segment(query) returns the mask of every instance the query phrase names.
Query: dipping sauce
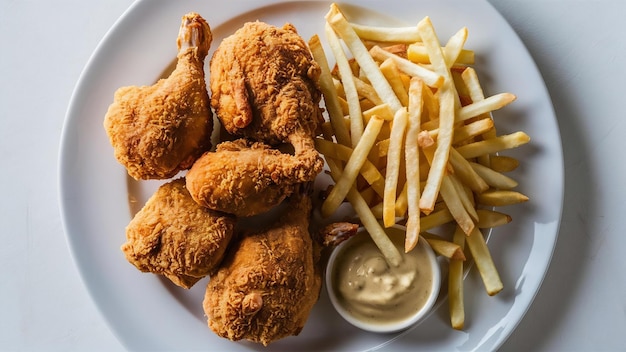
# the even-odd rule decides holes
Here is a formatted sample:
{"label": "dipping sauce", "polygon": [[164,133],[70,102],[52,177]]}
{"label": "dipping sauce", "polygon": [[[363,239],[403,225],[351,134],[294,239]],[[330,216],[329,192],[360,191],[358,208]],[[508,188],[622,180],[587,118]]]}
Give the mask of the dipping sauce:
{"label": "dipping sauce", "polygon": [[405,232],[398,228],[394,227],[385,229],[390,238],[403,255],[403,261],[399,266],[395,267],[389,265],[368,234],[364,232],[354,237],[341,248],[341,253],[337,255],[332,279],[334,292],[339,302],[347,312],[359,320],[370,323],[383,324],[390,324],[405,320],[413,316],[424,307],[432,294],[433,288],[433,270],[427,247],[419,244],[410,252],[404,255],[404,238]]}

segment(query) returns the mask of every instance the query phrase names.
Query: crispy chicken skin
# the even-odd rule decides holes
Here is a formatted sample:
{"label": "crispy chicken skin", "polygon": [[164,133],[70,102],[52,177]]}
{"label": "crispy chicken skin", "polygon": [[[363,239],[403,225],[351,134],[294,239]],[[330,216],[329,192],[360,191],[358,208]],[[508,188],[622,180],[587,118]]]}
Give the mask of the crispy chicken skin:
{"label": "crispy chicken skin", "polygon": [[188,189],[193,198],[200,204],[212,209],[229,213],[242,217],[260,214],[269,210],[280,203],[291,194],[295,185],[302,182],[313,180],[319,171],[311,166],[318,162],[318,152],[313,148],[301,148],[301,152],[293,156],[271,148],[263,143],[255,142],[250,142],[244,139],[224,142],[218,145],[215,152],[207,152],[195,163],[186,176]]}
{"label": "crispy chicken skin", "polygon": [[[291,193],[295,184],[314,180],[323,168],[323,160],[315,148],[313,139],[322,120],[319,104],[321,96],[318,86],[320,71],[319,65],[313,60],[308,48],[293,26],[288,24],[281,29],[261,22],[249,22],[221,43],[211,60],[211,78],[212,104],[221,123],[229,133],[249,139],[259,143],[250,143],[243,140],[222,143],[215,152],[207,152],[196,162],[187,175],[187,186],[194,199],[207,207],[241,216],[248,216],[260,214],[279,204]],[[284,143],[292,145],[294,154],[280,152],[269,148]]]}
{"label": "crispy chicken skin", "polygon": [[321,71],[319,66],[314,60],[305,42],[298,34],[294,26],[289,23],[280,28],[261,22],[249,22],[220,44],[211,60],[210,71],[211,104],[221,122],[229,133],[273,145],[290,142],[293,137],[316,136],[319,125],[323,120],[319,106],[321,96],[318,83]]}
{"label": "crispy chicken skin", "polygon": [[212,35],[208,23],[199,15],[194,12],[183,16],[177,41],[178,51],[176,68],[168,78],[162,79],[152,86],[132,86],[119,88],[114,95],[114,101],[109,107],[105,117],[104,127],[113,147],[116,159],[125,166],[130,176],[136,179],[164,179],[172,177],[181,170],[188,169],[201,154],[210,148],[210,141],[213,125],[210,103],[205,81],[204,64],[212,39]]}
{"label": "crispy chicken skin", "polygon": [[[264,231],[246,234],[234,242],[216,274],[212,276],[208,284],[203,304],[210,328],[219,336],[234,340],[245,339],[267,345],[272,342],[291,335],[298,335],[304,326],[312,308],[319,298],[322,276],[320,261],[321,244],[313,240],[309,232],[309,220],[311,209],[311,201],[309,196],[296,191],[290,199],[288,209],[277,224]],[[326,228],[329,243],[337,243],[355,233],[358,226],[351,224],[340,224]]]}
{"label": "crispy chicken skin", "polygon": [[223,258],[227,247],[233,235],[236,219],[232,216],[210,210],[199,205],[190,197],[182,177],[161,186],[129,223],[126,230],[127,242],[120,247],[129,262],[142,271],[164,275],[177,285],[188,289],[201,278],[214,271]]}

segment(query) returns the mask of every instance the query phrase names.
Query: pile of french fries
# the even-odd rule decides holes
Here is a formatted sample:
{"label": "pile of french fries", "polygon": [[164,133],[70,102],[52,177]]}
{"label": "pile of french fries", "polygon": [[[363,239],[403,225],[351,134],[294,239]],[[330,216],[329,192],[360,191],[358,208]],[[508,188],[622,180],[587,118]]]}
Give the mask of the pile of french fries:
{"label": "pile of french fries", "polygon": [[[336,63],[331,70],[319,36],[313,36],[309,43],[313,56],[322,68],[320,83],[329,118],[323,126],[323,137],[316,140],[316,147],[324,155],[334,183],[321,207],[322,216],[329,216],[347,199],[376,244],[391,265],[397,265],[403,258],[383,229],[398,223],[406,223],[405,251],[413,250],[421,234],[437,253],[449,259],[448,287],[451,324],[454,329],[462,329],[465,321],[463,301],[463,282],[466,254],[471,254],[489,296],[502,291],[503,285],[488,248],[482,231],[511,222],[511,216],[492,210],[497,206],[504,206],[527,201],[528,197],[513,190],[518,184],[504,173],[517,168],[518,160],[498,153],[528,143],[530,138],[523,132],[497,136],[491,113],[516,100],[513,94],[503,93],[485,97],[476,73],[471,66],[474,62],[474,52],[464,48],[469,31],[464,27],[442,45],[428,16],[413,27],[390,28],[367,26],[349,22],[336,4],[332,4],[326,18],[325,37]],[[454,224],[454,234],[448,237],[428,232],[447,224]]]}

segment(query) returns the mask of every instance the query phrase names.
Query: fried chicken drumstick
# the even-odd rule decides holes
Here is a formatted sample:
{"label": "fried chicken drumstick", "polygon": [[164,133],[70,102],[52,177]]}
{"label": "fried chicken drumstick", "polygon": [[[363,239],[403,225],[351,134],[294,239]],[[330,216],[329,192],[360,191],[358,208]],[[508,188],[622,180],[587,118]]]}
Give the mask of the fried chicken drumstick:
{"label": "fried chicken drumstick", "polygon": [[321,242],[334,245],[356,233],[358,225],[347,223],[341,223],[330,225],[323,230],[324,239],[312,239],[309,230],[309,221],[311,209],[311,201],[309,196],[296,191],[289,200],[289,206],[279,223],[264,231],[244,235],[240,240],[234,241],[216,274],[212,276],[208,284],[203,304],[210,328],[218,335],[233,340],[245,339],[267,345],[272,342],[291,335],[298,335],[302,329],[313,306],[318,301],[322,279],[322,269],[320,264]]}
{"label": "fried chicken drumstick", "polygon": [[164,179],[172,177],[181,170],[188,169],[201,154],[210,148],[210,141],[213,125],[210,103],[205,81],[204,64],[212,39],[212,35],[208,23],[199,15],[194,12],[183,16],[177,40],[178,51],[176,68],[168,78],[162,79],[152,86],[136,86],[122,87],[115,92],[114,99],[105,116],[104,126],[115,152],[116,159],[125,166],[130,176],[136,179]]}
{"label": "fried chicken drumstick", "polygon": [[233,141],[223,142],[217,146],[216,152],[207,152],[194,164],[187,174],[187,186],[193,198],[200,204],[209,208],[233,214],[242,217],[250,216],[266,212],[281,202],[292,193],[295,186],[301,182],[314,179],[319,171],[311,169],[311,165],[317,162],[318,155],[315,149],[304,148],[301,154],[294,156],[282,153],[262,143],[240,139]]}
{"label": "fried chicken drumstick", "polygon": [[163,275],[180,287],[189,288],[203,277],[213,272],[223,258],[228,244],[233,236],[236,218],[232,216],[210,210],[199,205],[191,198],[186,188],[184,179],[180,178],[162,185],[135,216],[126,228],[127,241],[121,248],[129,262],[142,271]]}

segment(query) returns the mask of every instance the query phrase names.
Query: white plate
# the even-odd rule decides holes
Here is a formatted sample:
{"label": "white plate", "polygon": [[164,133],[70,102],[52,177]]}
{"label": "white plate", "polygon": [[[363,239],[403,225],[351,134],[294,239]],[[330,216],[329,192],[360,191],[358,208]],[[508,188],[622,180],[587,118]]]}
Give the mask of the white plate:
{"label": "white plate", "polygon": [[[124,229],[131,217],[129,196],[145,198],[157,182],[146,182],[136,185],[128,183],[125,171],[115,160],[102,126],[103,117],[116,89],[125,85],[151,84],[176,56],[175,41],[181,16],[190,11],[200,12],[210,23],[215,36],[214,47],[246,21],[261,20],[277,25],[292,21],[305,39],[322,30],[329,2],[305,1],[273,4],[272,0],[211,2],[185,1],[145,1],[137,1],[117,22],[98,47],[79,80],[68,110],[60,154],[60,197],[65,230],[76,264],[93,299],[117,336],[128,349],[164,350],[267,350],[260,346],[244,342],[236,343],[217,337],[207,328],[201,305],[206,279],[189,291],[184,291],[151,274],[142,274],[126,261],[118,247],[125,241]],[[477,52],[476,68],[488,95],[507,91],[517,94],[518,100],[495,115],[500,134],[524,129],[533,139],[530,144],[509,153],[521,159],[521,165],[513,175],[520,183],[519,190],[530,196],[531,202],[505,209],[513,216],[513,223],[493,231],[489,244],[505,285],[504,291],[494,298],[486,295],[476,272],[472,270],[466,281],[466,329],[458,332],[450,328],[445,303],[421,325],[400,335],[380,335],[362,332],[345,323],[332,309],[324,292],[300,336],[287,338],[271,345],[269,350],[361,350],[382,347],[394,350],[490,350],[498,348],[516,327],[531,303],[547,270],[556,241],[562,206],[563,180],[562,153],[556,121],[548,94],[536,66],[520,40],[503,18],[485,1],[434,1],[412,2],[389,0],[384,1],[348,1],[359,5],[343,7],[353,21],[372,24],[415,24],[426,15],[430,16],[443,41],[464,25],[469,29],[468,47]]]}

